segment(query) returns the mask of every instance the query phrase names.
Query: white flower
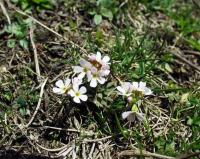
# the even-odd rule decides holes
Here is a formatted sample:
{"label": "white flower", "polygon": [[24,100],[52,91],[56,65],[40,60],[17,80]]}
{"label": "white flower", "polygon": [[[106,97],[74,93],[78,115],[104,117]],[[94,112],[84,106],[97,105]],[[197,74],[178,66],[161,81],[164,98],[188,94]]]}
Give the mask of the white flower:
{"label": "white flower", "polygon": [[122,86],[117,86],[117,90],[119,91],[119,94],[124,96],[129,97],[132,93],[133,87],[132,89],[132,84],[129,82],[124,82],[120,85]]}
{"label": "white flower", "polygon": [[133,112],[131,111],[127,111],[122,113],[122,118],[125,119],[127,118],[128,121],[134,121],[135,120],[135,116]]}
{"label": "white flower", "polygon": [[59,94],[63,94],[67,92],[67,90],[68,92],[71,86],[70,82],[72,81],[68,78],[69,79],[65,79],[63,82],[63,80],[59,80],[55,83],[56,87],[53,87],[53,92]]}
{"label": "white flower", "polygon": [[103,76],[102,72],[98,70],[95,68],[94,67],[88,75],[88,82],[90,82],[90,86],[92,87],[96,87],[97,85],[97,83],[104,84],[106,80]]}
{"label": "white flower", "polygon": [[104,56],[102,59],[102,56],[100,52],[97,52],[96,56],[95,54],[90,55],[89,58],[90,63],[99,70],[103,71],[102,72],[102,75],[105,76],[107,76],[110,72],[110,68],[109,64],[110,66],[109,60],[110,62],[110,57],[108,56]]}
{"label": "white flower", "polygon": [[109,63],[110,59],[108,56],[104,56],[103,59],[101,54],[98,50],[96,55],[94,54],[90,55],[89,58],[91,61],[96,61],[102,64],[106,65],[111,64]]}
{"label": "white flower", "polygon": [[74,102],[76,103],[80,103],[82,99],[82,101],[87,101],[88,98],[86,94],[85,96],[86,91],[87,91],[85,87],[84,86],[80,87],[80,88],[79,90],[79,86],[75,85],[73,85],[73,89],[72,89],[67,93],[72,97],[73,97]]}
{"label": "white flower", "polygon": [[89,73],[92,66],[90,62],[86,61],[86,60],[81,58],[80,61],[80,65],[82,66],[73,66],[73,69],[74,73],[79,74],[78,77],[80,79],[84,78],[86,74],[88,74]]}
{"label": "white flower", "polygon": [[122,113],[122,118],[125,119],[127,118],[128,121],[133,122],[135,119],[136,116],[139,121],[144,121],[145,119],[144,114],[142,113],[130,111],[127,111]]}
{"label": "white flower", "polygon": [[146,86],[146,82],[133,82],[132,84],[133,90],[137,91],[142,92],[143,95],[151,95],[152,93],[151,89],[147,88]]}

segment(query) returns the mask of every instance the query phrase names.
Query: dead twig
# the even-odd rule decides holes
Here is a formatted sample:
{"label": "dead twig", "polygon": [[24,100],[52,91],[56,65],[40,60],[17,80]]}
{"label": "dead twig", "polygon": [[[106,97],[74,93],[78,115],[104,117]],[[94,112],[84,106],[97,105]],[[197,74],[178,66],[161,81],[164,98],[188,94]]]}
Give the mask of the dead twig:
{"label": "dead twig", "polygon": [[41,77],[39,65],[38,56],[36,47],[34,42],[33,35],[33,31],[34,31],[33,27],[30,27],[30,39],[34,54],[35,67],[37,75],[38,75],[37,78],[39,82],[41,78]]}
{"label": "dead twig", "polygon": [[31,118],[27,125],[25,126],[27,127],[31,126],[30,125],[33,121],[40,107],[42,99],[44,92],[44,88],[48,79],[47,77],[42,84],[40,92],[40,95],[37,106],[34,113]]}
{"label": "dead twig", "polygon": [[200,52],[191,50],[182,50],[182,52],[194,55],[200,56]]}
{"label": "dead twig", "polygon": [[4,5],[3,0],[0,0],[0,6],[4,15],[6,16],[9,26],[11,23],[11,21],[7,11]]}
{"label": "dead twig", "polygon": [[82,146],[82,158],[84,159],[88,158],[86,156],[85,147],[85,143],[83,143]]}
{"label": "dead twig", "polygon": [[170,47],[170,52],[182,61],[184,62],[196,70],[197,70],[197,71],[200,75],[200,68],[189,61],[183,57],[182,56],[179,52],[181,51],[179,50],[178,49],[174,47]]}
{"label": "dead twig", "polygon": [[127,156],[127,157],[130,156],[128,157],[133,156],[140,156],[149,157],[153,157],[163,159],[176,159],[175,157],[171,157],[167,156],[154,153],[149,152],[144,150],[127,150],[123,151],[118,154],[119,158]]}
{"label": "dead twig", "polygon": [[105,137],[91,140],[87,139],[85,139],[84,138],[83,143],[92,142],[98,142],[104,140],[106,140],[112,138],[112,136],[107,136]]}
{"label": "dead twig", "polygon": [[197,153],[192,153],[180,155],[180,156],[176,158],[178,159],[187,159],[198,156],[200,155],[200,152],[195,152]]}
{"label": "dead twig", "polygon": [[95,146],[95,142],[94,144],[93,142],[92,147],[88,156],[88,159],[92,159],[92,155],[94,151]]}
{"label": "dead twig", "polygon": [[63,147],[52,149],[46,148],[37,143],[35,144],[42,149],[47,151],[50,152],[55,152],[62,151],[62,150],[67,148],[68,146],[69,145],[64,145]]}
{"label": "dead twig", "polygon": [[191,1],[200,9],[200,3],[199,5],[198,1],[194,0]]}
{"label": "dead twig", "polygon": [[72,147],[67,148],[66,146],[66,148],[59,152],[57,155],[57,156],[61,157],[59,156],[63,156],[63,157],[68,155],[71,151],[73,151],[74,148]]}
{"label": "dead twig", "polygon": [[[82,133],[88,135],[86,136],[91,136],[96,135],[98,134],[93,132],[82,130],[72,129],[68,128],[68,129],[56,127],[46,126],[42,126],[41,129],[51,129],[55,130],[64,131],[78,133]],[[92,140],[88,140],[91,141],[92,143]]]}

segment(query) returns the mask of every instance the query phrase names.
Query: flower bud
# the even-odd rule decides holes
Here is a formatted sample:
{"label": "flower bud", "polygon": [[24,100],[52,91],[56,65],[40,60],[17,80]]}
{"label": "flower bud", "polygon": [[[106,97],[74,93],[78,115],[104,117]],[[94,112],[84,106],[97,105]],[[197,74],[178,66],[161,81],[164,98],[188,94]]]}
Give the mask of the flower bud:
{"label": "flower bud", "polygon": [[127,99],[128,103],[130,103],[134,100],[133,99],[130,95]]}

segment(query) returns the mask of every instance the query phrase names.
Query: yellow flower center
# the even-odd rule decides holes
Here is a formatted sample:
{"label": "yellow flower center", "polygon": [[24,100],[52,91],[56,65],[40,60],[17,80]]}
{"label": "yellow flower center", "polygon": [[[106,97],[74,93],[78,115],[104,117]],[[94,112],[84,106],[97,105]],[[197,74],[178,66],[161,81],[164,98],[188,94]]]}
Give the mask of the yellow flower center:
{"label": "yellow flower center", "polygon": [[76,92],[75,94],[76,96],[80,96],[80,92]]}
{"label": "yellow flower center", "polygon": [[89,70],[85,67],[83,70],[83,72],[87,72]]}
{"label": "yellow flower center", "polygon": [[93,78],[97,79],[96,78],[99,76],[97,74],[93,74]]}
{"label": "yellow flower center", "polygon": [[144,92],[142,91],[135,90],[134,92],[136,96],[141,97],[145,96],[144,95]]}
{"label": "yellow flower center", "polygon": [[63,87],[62,89],[64,92],[68,92],[70,89],[70,87],[65,87],[67,86]]}

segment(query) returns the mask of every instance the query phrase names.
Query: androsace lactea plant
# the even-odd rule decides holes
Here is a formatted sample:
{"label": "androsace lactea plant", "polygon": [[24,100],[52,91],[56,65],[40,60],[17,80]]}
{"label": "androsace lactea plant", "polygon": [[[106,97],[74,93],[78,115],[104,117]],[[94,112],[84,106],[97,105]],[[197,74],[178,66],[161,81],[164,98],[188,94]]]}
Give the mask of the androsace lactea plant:
{"label": "androsace lactea plant", "polygon": [[143,121],[145,118],[143,113],[139,112],[138,106],[141,98],[146,95],[151,95],[152,93],[151,89],[150,89],[147,87],[145,82],[123,82],[122,81],[121,86],[117,86],[117,90],[119,91],[119,95],[126,97],[128,102],[132,107],[131,111],[127,111],[122,113],[122,118],[125,119],[127,118],[130,121],[134,121],[135,117],[141,121]]}
{"label": "androsace lactea plant", "polygon": [[65,94],[65,93],[73,97],[74,102],[79,103],[82,101],[87,101],[88,98],[86,94],[85,94],[87,91],[86,87],[82,86],[84,78],[87,78],[86,82],[90,82],[90,87],[97,87],[98,83],[103,85],[106,81],[106,77],[109,75],[110,71],[110,62],[109,64],[110,58],[107,56],[102,56],[100,52],[97,52],[97,54],[92,54],[87,57],[87,59],[81,58],[79,62],[80,66],[74,66],[72,67],[74,74],[78,76],[76,77],[71,79],[67,78],[68,79],[63,82],[62,80],[58,80],[55,84],[57,86],[53,88],[53,92],[59,94]]}
{"label": "androsace lactea plant", "polygon": [[73,69],[74,73],[77,74],[78,74],[78,78],[82,79],[83,78],[86,76],[87,76],[87,81],[90,82],[90,87],[96,87],[98,83],[103,84],[106,82],[106,77],[109,75],[110,71],[110,62],[109,64],[110,58],[107,56],[102,57],[101,53],[99,52],[96,53],[98,54],[93,54],[88,56],[86,60],[82,58],[80,60],[80,66],[74,66]]}
{"label": "androsace lactea plant", "polygon": [[[89,86],[93,88],[97,87],[98,84],[103,84],[106,82],[107,78],[110,73],[110,59],[108,56],[104,56],[99,52],[95,53],[97,54],[92,54],[88,56],[84,59],[85,58],[80,58],[79,65],[75,66],[72,67],[74,73],[71,79],[69,78],[68,78],[63,81],[64,80],[59,80],[55,83],[55,87],[53,87],[53,92],[59,94],[66,94],[72,97],[75,103],[79,103],[84,102],[88,100],[88,97],[86,93],[87,91],[86,87],[83,85],[87,82],[89,82]],[[134,121],[136,117],[138,119],[141,121],[145,120],[144,114],[140,111],[139,107],[141,100],[143,96],[151,95],[152,93],[151,89],[147,88],[145,82],[121,82],[121,86],[117,86],[118,94],[123,96],[128,101],[128,105],[129,105],[133,108],[129,111],[124,112],[122,113],[122,117],[123,119],[127,119],[130,121]]]}

